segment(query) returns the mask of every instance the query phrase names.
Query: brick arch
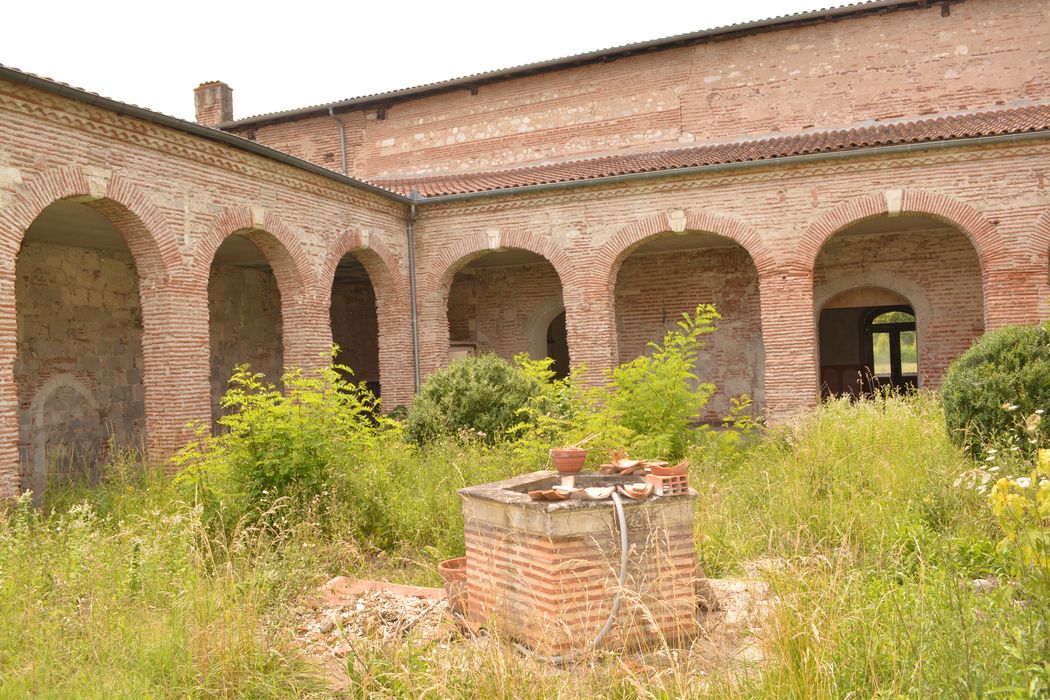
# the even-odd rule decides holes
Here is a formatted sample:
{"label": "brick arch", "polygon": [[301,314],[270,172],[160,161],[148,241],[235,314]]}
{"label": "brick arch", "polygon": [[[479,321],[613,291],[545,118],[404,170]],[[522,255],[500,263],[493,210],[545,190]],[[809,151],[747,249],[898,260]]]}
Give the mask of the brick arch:
{"label": "brick arch", "polygon": [[768,273],[775,267],[775,259],[757,231],[736,219],[726,215],[704,210],[684,210],[676,217],[674,212],[664,212],[636,221],[621,229],[608,241],[602,245],[598,258],[603,264],[606,281],[610,290],[614,288],[619,270],[624,260],[643,243],[655,236],[673,232],[682,233],[690,231],[713,233],[737,243],[748,253],[760,276]]}
{"label": "brick arch", "polygon": [[406,285],[397,259],[380,237],[364,236],[358,231],[352,230],[342,233],[330,247],[321,269],[318,285],[319,292],[330,300],[331,290],[337,268],[341,260],[348,254],[353,254],[365,268],[376,291],[377,299],[381,296],[398,299],[404,295]]}
{"label": "brick arch", "polygon": [[816,288],[813,295],[814,319],[818,319],[826,304],[844,292],[864,288],[881,288],[898,294],[908,300],[920,325],[927,324],[933,315],[931,303],[920,285],[908,279],[884,273],[870,273],[859,276],[847,278],[824,284]]}
{"label": "brick arch", "polygon": [[[925,215],[953,226],[967,236],[975,250],[982,270],[987,270],[1010,257],[1010,252],[1003,243],[994,223],[969,204],[938,193],[915,190],[900,190],[900,203],[892,208],[898,215]],[[884,191],[863,195],[842,203],[825,212],[806,230],[798,244],[791,266],[806,272],[812,272],[820,251],[832,237],[847,227],[865,220],[890,213],[891,209]]]}
{"label": "brick arch", "polygon": [[43,172],[23,184],[9,204],[0,211],[0,269],[14,273],[14,265],[26,231],[46,207],[58,201],[71,199],[97,210],[121,233],[133,257],[139,280],[164,279],[181,264],[178,241],[167,220],[139,187],[119,174],[90,176],[80,168],[68,167]]}
{"label": "brick arch", "polygon": [[357,230],[343,232],[331,246],[321,270],[318,286],[324,308],[330,313],[334,278],[339,262],[348,254],[353,254],[366,270],[376,296],[376,310],[378,326],[379,365],[381,391],[384,406],[395,406],[409,403],[414,390],[414,373],[412,363],[412,341],[410,319],[410,303],[406,281],[403,276],[397,259],[381,237],[372,235],[364,236]]}
{"label": "brick arch", "polygon": [[206,285],[215,255],[221,245],[230,235],[241,233],[255,245],[269,262],[283,299],[300,299],[313,288],[313,268],[296,232],[278,217],[269,212],[250,207],[229,207],[216,216],[204,237],[197,244],[195,250],[193,276],[196,282]]}
{"label": "brick arch", "polygon": [[257,247],[269,263],[278,288],[282,321],[283,364],[286,369],[295,368],[307,370],[326,365],[331,344],[331,334],[327,308],[322,301],[325,293],[318,289],[310,256],[300,243],[301,235],[276,215],[257,207],[229,207],[215,217],[207,233],[197,244],[192,275],[192,285],[197,290],[206,290],[215,256],[223,241],[232,234],[242,234]]}
{"label": "brick arch", "polygon": [[578,288],[576,268],[568,253],[547,237],[539,236],[523,229],[503,229],[498,231],[478,232],[464,237],[442,250],[431,259],[422,261],[419,289],[419,312],[422,373],[424,377],[446,361],[448,356],[448,299],[454,275],[469,262],[495,250],[506,249],[521,249],[540,255],[553,266],[558,277],[563,299]]}
{"label": "brick arch", "polygon": [[497,240],[484,233],[477,233],[459,240],[454,244],[443,249],[440,255],[434,260],[428,263],[425,274],[426,288],[447,290],[455,274],[472,260],[499,249],[520,249],[540,255],[554,267],[563,288],[571,286],[577,280],[575,267],[568,253],[548,237],[538,236],[524,229],[499,230]]}
{"label": "brick arch", "polygon": [[[136,271],[143,324],[141,352],[145,392],[146,430],[148,443],[152,446],[172,437],[182,443],[192,401],[168,396],[165,391],[171,387],[172,327],[167,316],[172,306],[162,302],[162,293],[171,283],[181,265],[178,239],[168,221],[140,187],[122,176],[108,171],[68,167],[40,173],[23,184],[0,214],[0,296],[15,302],[15,277],[18,254],[27,229],[46,207],[59,200],[72,200],[93,208],[110,221],[123,237],[131,253]],[[18,489],[18,391],[12,374],[17,353],[15,334],[16,303],[8,303],[0,311],[0,425],[8,426],[0,432],[0,496]]]}

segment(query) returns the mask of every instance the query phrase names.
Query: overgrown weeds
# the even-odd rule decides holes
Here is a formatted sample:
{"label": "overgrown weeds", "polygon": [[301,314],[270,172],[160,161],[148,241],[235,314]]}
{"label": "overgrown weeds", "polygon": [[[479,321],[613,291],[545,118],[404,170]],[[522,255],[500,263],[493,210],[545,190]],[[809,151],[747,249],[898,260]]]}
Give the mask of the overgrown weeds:
{"label": "overgrown weeds", "polygon": [[[246,369],[234,387],[230,431],[183,454],[184,473],[175,481],[128,458],[112,465],[97,488],[74,485],[49,492],[47,509],[38,510],[24,499],[0,515],[0,695],[288,697],[329,694],[317,667],[290,643],[289,606],[334,574],[437,584],[434,563],[464,551],[458,488],[543,468],[548,446],[609,429],[595,440],[630,440],[642,429],[625,427],[615,403],[596,402],[572,380],[553,382],[547,363],[521,358],[518,367],[545,388],[521,410],[510,441],[492,443],[459,434],[418,447],[403,440],[398,425],[375,414],[371,400],[333,375],[285,378],[286,393],[260,385]],[[695,430],[655,412],[672,432],[690,431],[682,442],[635,442],[637,449],[680,450],[691,458],[691,484],[697,489],[696,548],[709,575],[769,581],[778,603],[759,641],[765,653],[761,666],[713,668],[684,650],[637,658],[591,656],[576,667],[553,670],[494,640],[468,640],[423,646],[361,640],[354,694],[359,696],[520,697],[825,697],[1046,696],[1050,691],[1050,590],[1045,572],[1049,461],[1030,465],[1020,450],[978,463],[951,443],[937,396],[922,394],[833,401],[786,427],[767,429],[754,422],[747,399],[738,400],[726,430]],[[684,384],[693,394],[667,404],[680,419],[699,406],[705,388]],[[994,511],[987,493],[999,468],[1017,476],[996,487]],[[642,404],[664,394],[638,391]],[[668,372],[684,378],[683,365]]]}

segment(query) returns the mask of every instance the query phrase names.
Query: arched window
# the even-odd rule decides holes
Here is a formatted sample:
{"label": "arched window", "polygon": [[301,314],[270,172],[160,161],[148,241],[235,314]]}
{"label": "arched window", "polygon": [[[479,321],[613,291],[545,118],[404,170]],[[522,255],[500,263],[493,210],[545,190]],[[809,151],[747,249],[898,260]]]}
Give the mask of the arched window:
{"label": "arched window", "polygon": [[900,389],[909,389],[917,387],[917,343],[916,322],[913,310],[910,306],[893,306],[872,308],[866,316],[864,326],[865,347],[870,389],[888,386]]}

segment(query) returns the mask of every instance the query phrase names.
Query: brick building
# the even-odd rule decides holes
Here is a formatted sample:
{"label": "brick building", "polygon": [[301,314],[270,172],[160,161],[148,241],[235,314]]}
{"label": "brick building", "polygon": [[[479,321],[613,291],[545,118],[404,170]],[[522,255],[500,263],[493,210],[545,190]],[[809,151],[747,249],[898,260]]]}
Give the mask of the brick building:
{"label": "brick building", "polygon": [[334,339],[360,379],[375,383],[388,407],[409,402],[417,380],[461,352],[491,350],[507,356],[526,349],[587,370],[588,379],[636,353],[699,302],[713,302],[724,316],[699,370],[719,387],[710,415],[719,415],[732,395],[747,393],[773,419],[815,404],[821,393],[857,391],[857,370],[869,366],[893,381],[936,387],[947,365],[985,329],[1044,318],[1050,298],[1050,1],[1041,0],[877,0],[852,6],[717,29],[299,110],[234,120],[232,90],[219,82],[196,89],[198,124],[181,121],[7,68],[0,68],[0,495],[45,485],[49,470],[90,469],[112,445],[140,445],[159,458],[189,439],[188,422],[213,420],[223,383],[234,363],[245,361],[274,378],[283,366],[314,366]]}

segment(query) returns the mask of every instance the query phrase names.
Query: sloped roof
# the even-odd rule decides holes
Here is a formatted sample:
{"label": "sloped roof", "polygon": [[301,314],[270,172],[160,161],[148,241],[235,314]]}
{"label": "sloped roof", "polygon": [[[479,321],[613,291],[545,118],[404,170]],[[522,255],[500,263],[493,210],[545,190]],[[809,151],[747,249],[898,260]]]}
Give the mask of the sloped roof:
{"label": "sloped roof", "polygon": [[1005,135],[1050,130],[1050,104],[1044,103],[1013,108],[938,116],[921,119],[869,123],[839,129],[809,130],[789,135],[716,143],[684,148],[598,157],[485,172],[413,177],[370,178],[371,183],[406,194],[414,190],[424,197],[444,196],[540,185],[590,180],[627,175],[735,163],[754,162],[794,156],[856,150],[875,147],[939,142],[968,138]]}
{"label": "sloped roof", "polygon": [[154,123],[213,141],[218,142],[305,170],[387,198],[403,201],[404,197],[397,193],[358,179],[353,178],[236,135],[107,97],[52,79],[0,64],[0,79],[28,86],[108,110],[120,114]]}

